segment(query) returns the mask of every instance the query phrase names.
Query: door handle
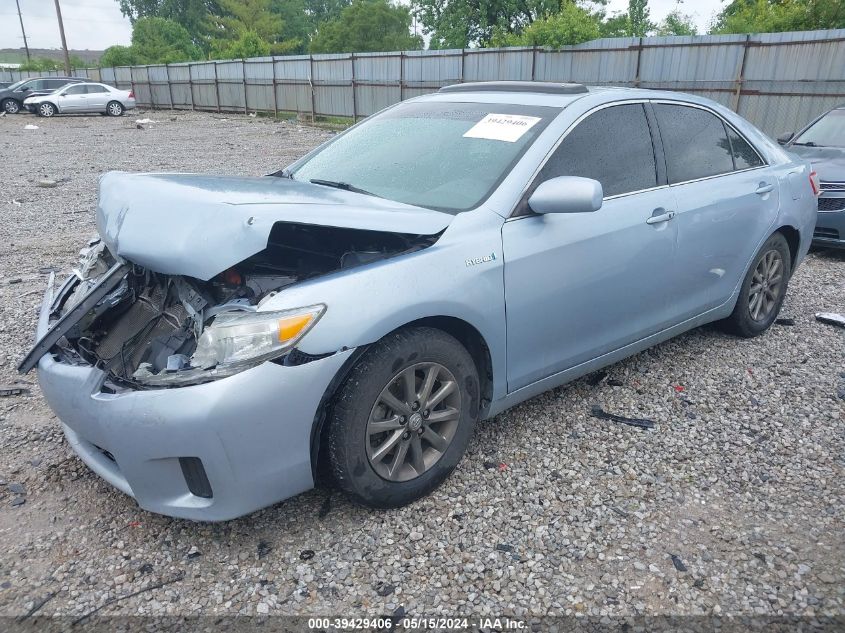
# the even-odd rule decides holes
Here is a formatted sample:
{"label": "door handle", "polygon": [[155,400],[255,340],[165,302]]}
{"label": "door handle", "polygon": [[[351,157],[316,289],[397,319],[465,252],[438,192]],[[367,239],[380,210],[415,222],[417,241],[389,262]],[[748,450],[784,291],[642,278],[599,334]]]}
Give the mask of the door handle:
{"label": "door handle", "polygon": [[667,211],[662,208],[656,208],[651,216],[645,222],[650,225],[656,224],[668,221],[672,219],[675,215],[675,211]]}
{"label": "door handle", "polygon": [[755,192],[756,194],[761,195],[772,192],[774,189],[774,184],[769,183],[761,182]]}

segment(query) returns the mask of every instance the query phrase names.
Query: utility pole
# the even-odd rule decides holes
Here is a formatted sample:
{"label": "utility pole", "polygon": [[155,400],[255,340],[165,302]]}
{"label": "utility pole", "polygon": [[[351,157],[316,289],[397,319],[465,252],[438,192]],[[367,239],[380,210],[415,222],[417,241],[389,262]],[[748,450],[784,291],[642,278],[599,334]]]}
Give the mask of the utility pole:
{"label": "utility pole", "polygon": [[69,56],[63,23],[59,0],[54,0],[55,4],[61,38],[64,57],[65,71],[68,77],[71,72],[70,65]]}
{"label": "utility pole", "polygon": [[25,32],[24,25],[20,9],[19,0],[16,0],[17,7],[23,38],[25,49],[26,51],[27,61],[30,61],[30,53]]}

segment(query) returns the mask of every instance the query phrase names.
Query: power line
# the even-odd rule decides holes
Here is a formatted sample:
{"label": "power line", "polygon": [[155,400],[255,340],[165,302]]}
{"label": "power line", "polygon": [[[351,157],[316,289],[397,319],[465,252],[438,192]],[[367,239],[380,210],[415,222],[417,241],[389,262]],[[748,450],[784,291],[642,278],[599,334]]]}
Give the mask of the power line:
{"label": "power line", "polygon": [[25,49],[26,51],[27,61],[31,61],[30,56],[30,51],[29,49],[23,22],[21,13],[20,8],[19,0],[16,0],[17,10],[24,42]]}

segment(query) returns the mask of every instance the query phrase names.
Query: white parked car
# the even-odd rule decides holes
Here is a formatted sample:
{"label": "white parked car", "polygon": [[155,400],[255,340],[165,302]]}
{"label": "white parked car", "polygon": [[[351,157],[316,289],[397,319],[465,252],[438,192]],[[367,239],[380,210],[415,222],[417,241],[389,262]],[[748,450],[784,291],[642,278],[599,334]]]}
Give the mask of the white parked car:
{"label": "white parked car", "polygon": [[122,90],[100,83],[78,83],[66,85],[48,94],[30,97],[24,100],[25,109],[44,117],[49,117],[59,114],[86,113],[100,113],[112,116],[120,116],[127,110],[135,108],[135,97],[132,91]]}

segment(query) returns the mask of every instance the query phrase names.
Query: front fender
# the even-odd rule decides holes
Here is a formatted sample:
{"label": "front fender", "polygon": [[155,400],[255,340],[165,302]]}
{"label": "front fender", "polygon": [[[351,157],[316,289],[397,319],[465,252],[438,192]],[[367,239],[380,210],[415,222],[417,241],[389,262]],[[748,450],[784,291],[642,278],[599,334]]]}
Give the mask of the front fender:
{"label": "front fender", "polygon": [[477,329],[489,348],[493,372],[493,399],[505,395],[506,338],[501,237],[502,218],[489,211],[477,210],[458,215],[437,243],[423,250],[332,274],[287,288],[262,305],[262,310],[278,310],[322,303],[328,307],[320,321],[297,346],[302,352],[318,355],[370,344],[408,323],[428,317],[446,316],[462,320]]}

